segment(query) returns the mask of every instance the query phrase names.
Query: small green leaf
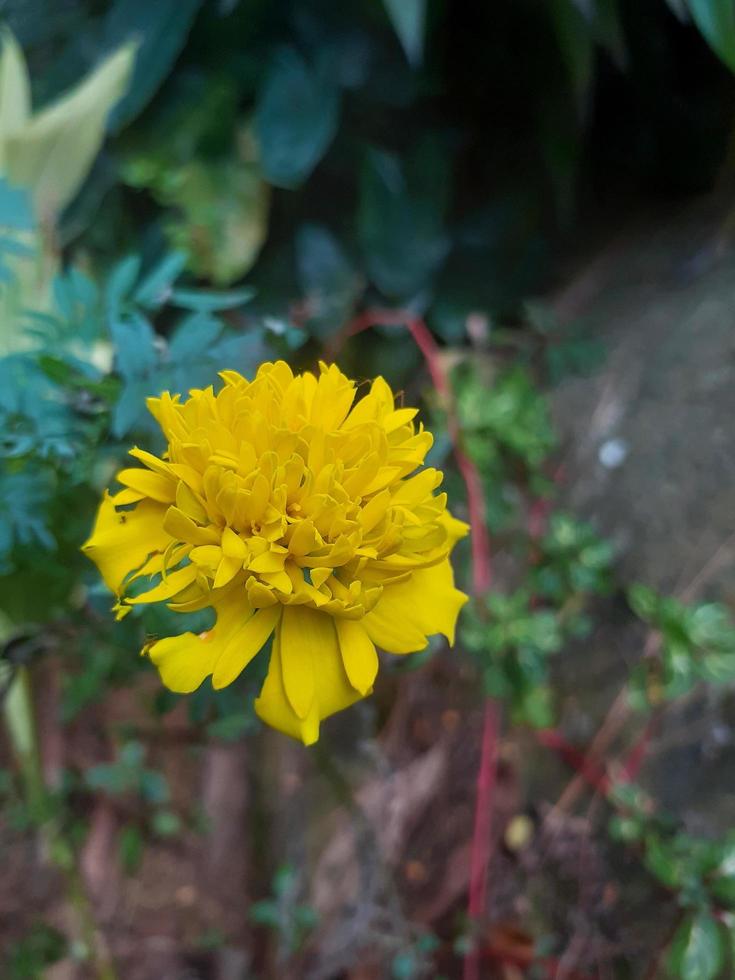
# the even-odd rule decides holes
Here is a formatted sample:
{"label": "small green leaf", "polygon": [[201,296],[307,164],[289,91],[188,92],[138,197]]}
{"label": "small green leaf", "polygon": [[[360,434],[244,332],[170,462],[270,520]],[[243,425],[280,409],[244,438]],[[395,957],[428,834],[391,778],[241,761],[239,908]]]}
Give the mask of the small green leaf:
{"label": "small green leaf", "polygon": [[130,875],[134,874],[138,869],[143,856],[144,846],[143,838],[138,828],[134,825],[129,825],[122,828],[118,838],[118,854],[120,862],[125,872]]}
{"label": "small green leaf", "polygon": [[681,980],[715,980],[723,967],[725,952],[724,937],[716,921],[708,911],[702,911],[686,918],[677,931],[671,946],[668,959],[669,967],[672,973]]}
{"label": "small green leaf", "polygon": [[168,810],[157,810],[154,814],[152,820],[152,828],[154,833],[161,838],[176,836],[181,830],[181,821],[178,815],[172,811]]}
{"label": "small green leaf", "polygon": [[652,589],[642,584],[635,584],[630,586],[627,592],[628,603],[633,611],[639,618],[650,622],[655,616],[658,608],[659,598],[656,592]]}
{"label": "small green leaf", "polygon": [[141,774],[140,781],[140,788],[141,796],[148,802],[154,804],[166,803],[169,798],[169,790],[167,781],[163,773],[153,770],[146,770]]}
{"label": "small green leaf", "polygon": [[279,916],[277,903],[270,899],[266,899],[252,903],[248,914],[250,921],[257,925],[266,925],[272,927],[277,927],[279,923]]}

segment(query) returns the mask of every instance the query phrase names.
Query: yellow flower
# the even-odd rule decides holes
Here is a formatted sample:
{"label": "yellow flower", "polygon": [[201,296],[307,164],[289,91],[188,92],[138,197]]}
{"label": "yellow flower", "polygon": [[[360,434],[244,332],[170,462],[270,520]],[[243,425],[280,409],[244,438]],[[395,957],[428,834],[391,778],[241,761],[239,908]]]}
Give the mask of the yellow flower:
{"label": "yellow flower", "polygon": [[[422,650],[431,634],[442,633],[453,643],[456,618],[467,597],[455,588],[448,555],[468,526],[449,515],[445,493],[436,493],[443,474],[422,465],[433,436],[415,423],[416,409],[396,407],[393,392],[382,378],[375,379],[366,395],[355,403],[356,386],[333,365],[295,376],[285,362],[264,363],[251,383],[234,371],[222,372],[223,389],[192,390],[185,401],[166,393],[147,402],[169,445],[162,459],[135,447],[130,452],[144,467],[125,468],[116,475],[123,489],[102,499],[93,534],[83,547],[117,597],[120,616],[135,605],[166,600],[174,611],[188,612],[214,607],[217,623],[200,636],[190,632],[149,643],[146,650],[168,688],[183,693],[194,691],[210,674],[215,689],[232,683],[274,632],[269,671],[254,708],[263,721],[309,745],[318,738],[320,721],[370,693],[379,666],[375,646],[396,655]],[[143,576],[153,576],[153,587],[139,595],[129,588]]]}

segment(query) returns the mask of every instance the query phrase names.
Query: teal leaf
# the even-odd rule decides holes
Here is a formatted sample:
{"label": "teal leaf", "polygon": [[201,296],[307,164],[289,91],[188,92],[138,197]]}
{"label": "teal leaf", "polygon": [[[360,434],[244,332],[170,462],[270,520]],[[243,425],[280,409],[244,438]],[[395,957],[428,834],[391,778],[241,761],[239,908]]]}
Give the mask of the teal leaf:
{"label": "teal leaf", "polygon": [[187,264],[187,255],[181,251],[173,251],[164,257],[146,277],[136,290],[134,296],[135,302],[146,308],[156,309],[170,299],[173,285]]}
{"label": "teal leaf", "polygon": [[181,362],[208,355],[211,346],[219,337],[222,331],[222,325],[220,321],[203,313],[194,313],[184,319],[171,338],[168,349],[169,359],[174,362]]}
{"label": "teal leaf", "polygon": [[688,6],[692,17],[702,35],[715,53],[731,70],[735,71],[735,4],[730,0],[688,0]]}
{"label": "teal leaf", "polygon": [[410,65],[415,68],[421,64],[423,56],[426,16],[426,0],[384,0],[385,6],[395,32],[400,41]]}
{"label": "teal leaf", "polygon": [[212,290],[191,290],[179,289],[173,290],[170,299],[171,305],[179,307],[200,313],[217,312],[239,308],[249,302],[256,293],[252,288],[245,287],[240,289],[216,291]]}
{"label": "teal leaf", "polygon": [[140,42],[128,91],[109,116],[108,129],[116,131],[129,122],[144,108],[169,73],[186,40],[202,0],[116,0],[107,13],[104,28],[104,40],[111,49],[128,40]]}
{"label": "teal leaf", "polygon": [[116,367],[121,376],[126,379],[137,378],[153,370],[157,364],[157,354],[155,346],[155,334],[149,322],[142,315],[134,314],[122,319],[113,321],[110,328],[116,351]]}
{"label": "teal leaf", "polygon": [[30,231],[33,227],[34,222],[28,193],[22,188],[11,186],[4,178],[0,176],[0,227],[26,231]]}
{"label": "teal leaf", "polygon": [[106,307],[110,316],[115,316],[123,305],[129,298],[140,273],[141,263],[140,255],[130,255],[118,262],[110,273],[105,290]]}
{"label": "teal leaf", "polygon": [[255,133],[259,144],[262,170],[266,179],[274,185],[289,188],[296,187],[309,176],[327,149],[336,132],[339,110],[339,90],[325,69],[315,68],[308,64],[295,49],[286,47],[279,50],[274,57],[258,97],[255,113]]}
{"label": "teal leaf", "polygon": [[316,225],[304,225],[299,230],[296,241],[296,255],[300,284],[308,317],[308,325],[315,336],[324,336],[346,322],[353,310],[360,283],[355,271],[345,255],[338,241],[326,228]]}
{"label": "teal leaf", "polygon": [[446,157],[441,146],[430,140],[417,149],[410,159],[404,162],[394,155],[376,149],[370,152],[362,171],[358,217],[358,232],[370,278],[384,294],[392,298],[409,298],[425,288],[447,254],[449,243],[444,227],[444,215],[449,174]]}

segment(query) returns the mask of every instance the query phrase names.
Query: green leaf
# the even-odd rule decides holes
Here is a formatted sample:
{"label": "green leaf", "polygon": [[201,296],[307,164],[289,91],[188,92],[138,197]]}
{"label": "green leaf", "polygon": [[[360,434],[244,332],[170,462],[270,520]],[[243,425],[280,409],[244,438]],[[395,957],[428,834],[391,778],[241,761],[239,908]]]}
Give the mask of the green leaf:
{"label": "green leaf", "polygon": [[731,908],[735,908],[735,834],[731,832],[725,839],[715,875],[709,882],[710,891],[717,901]]}
{"label": "green leaf", "polygon": [[426,0],[384,0],[385,6],[393,27],[401,43],[410,66],[416,67],[420,65],[423,57],[426,15]]}
{"label": "green leaf", "polygon": [[37,980],[41,976],[46,975],[46,969],[63,958],[67,953],[67,943],[65,937],[55,928],[40,921],[35,923],[22,938],[7,945],[7,966],[9,970],[8,980]]}
{"label": "green leaf", "polygon": [[659,598],[656,592],[649,587],[642,584],[636,583],[627,589],[627,597],[630,607],[637,616],[645,621],[650,622],[655,616],[658,610]]}
{"label": "green leaf", "polygon": [[181,828],[181,821],[178,815],[172,811],[168,810],[158,810],[153,814],[152,825],[153,832],[158,836],[164,838],[174,836],[180,832]]}
{"label": "green leaf", "polygon": [[127,825],[121,829],[118,839],[118,854],[120,862],[126,874],[133,875],[138,869],[143,856],[144,846],[144,840],[138,828],[134,825]]}
{"label": "green leaf", "polygon": [[356,274],[335,237],[324,227],[316,225],[304,225],[299,230],[296,240],[296,254],[300,283],[311,332],[318,337],[323,337],[347,322],[353,312],[360,283]]}
{"label": "green leaf", "polygon": [[447,200],[448,162],[442,147],[433,139],[422,144],[407,161],[401,161],[396,155],[373,149],[366,159],[361,176],[358,218],[358,232],[369,274],[376,285],[386,296],[407,299],[428,286],[430,278],[437,270],[447,254],[449,242],[444,226],[444,216]]}
{"label": "green leaf", "polygon": [[276,928],[279,924],[279,913],[277,903],[269,899],[264,899],[251,904],[248,914],[250,921],[257,925],[265,925]]}
{"label": "green leaf", "polygon": [[169,798],[169,789],[167,781],[165,777],[162,773],[155,770],[145,770],[140,777],[140,792],[142,797],[148,802],[154,804],[161,804],[167,802]]}
{"label": "green leaf", "polygon": [[209,352],[211,346],[219,337],[222,331],[222,325],[220,321],[213,317],[203,313],[194,313],[184,319],[171,338],[168,348],[168,355],[170,360],[175,363],[183,363],[189,360],[206,356]]}
{"label": "green leaf", "polygon": [[187,254],[182,251],[173,251],[164,257],[146,277],[136,290],[134,297],[135,302],[146,308],[157,309],[171,297],[172,286],[187,264]]}
{"label": "green leaf", "polygon": [[579,111],[583,110],[591,85],[594,51],[589,28],[575,0],[551,0],[549,10],[558,45],[575,95]]}
{"label": "green leaf", "polygon": [[49,107],[31,117],[25,126],[4,136],[5,167],[11,182],[30,189],[37,213],[45,218],[59,213],[73,198],[87,175],[104,139],[106,118],[126,90],[135,55],[135,46],[129,44],[116,51],[69,93]]}
{"label": "green leaf", "polygon": [[297,186],[309,176],[333,139],[337,127],[339,108],[339,91],[326,69],[317,70],[306,62],[294,48],[282,48],[276,53],[259,94],[255,112],[255,133],[260,148],[261,164],[264,175],[274,185],[289,188]]}
{"label": "green leaf", "polygon": [[177,289],[172,292],[170,301],[172,305],[200,313],[218,312],[238,308],[249,302],[254,296],[253,288],[243,288],[224,291],[192,290]]}
{"label": "green leaf", "polygon": [[244,136],[238,141],[243,145],[238,155],[222,161],[192,160],[180,166],[170,166],[155,175],[151,185],[154,193],[161,202],[176,208],[176,214],[166,219],[164,230],[171,245],[187,253],[189,267],[197,276],[225,286],[239,279],[248,272],[256,260],[267,235],[270,191],[251,153],[245,151],[254,141]]}
{"label": "green leaf", "polygon": [[[28,194],[23,188],[11,187],[4,178],[0,176],[0,228],[9,228],[18,231],[30,231],[33,227],[34,222]],[[35,250],[31,250],[30,255],[35,254]],[[8,249],[6,244],[3,250]]]}
{"label": "green leaf", "polygon": [[687,0],[690,13],[701,33],[709,45],[718,56],[731,70],[735,71],[735,4],[730,0]]}
{"label": "green leaf", "polygon": [[735,875],[719,876],[712,879],[709,885],[709,890],[711,894],[717,902],[730,908],[735,908]]}
{"label": "green leaf", "polygon": [[121,376],[126,379],[138,378],[155,369],[158,359],[155,344],[156,336],[149,322],[142,316],[136,314],[115,321],[109,326],[116,350],[116,367]]}
{"label": "green leaf", "polygon": [[104,26],[104,39],[110,49],[117,47],[120,43],[132,40],[140,43],[128,91],[109,116],[108,128],[118,130],[136,116],[150,100],[169,73],[186,40],[202,0],[116,0],[108,10]]}
{"label": "green leaf", "polygon": [[140,273],[141,265],[140,255],[130,255],[119,261],[112,270],[108,278],[105,290],[105,299],[109,317],[116,317],[120,309],[129,298]]}
{"label": "green leaf", "polygon": [[724,937],[716,921],[708,911],[702,911],[686,918],[677,931],[671,946],[668,959],[669,967],[672,973],[681,980],[715,980],[724,965],[725,948]]}

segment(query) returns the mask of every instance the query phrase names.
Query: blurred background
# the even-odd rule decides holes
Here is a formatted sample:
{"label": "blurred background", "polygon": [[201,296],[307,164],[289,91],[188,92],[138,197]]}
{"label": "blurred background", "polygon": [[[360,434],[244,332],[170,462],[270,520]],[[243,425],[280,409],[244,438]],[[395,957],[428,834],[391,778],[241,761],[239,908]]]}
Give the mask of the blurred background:
{"label": "blurred background", "polygon": [[[731,420],[735,406],[735,7],[731,0],[344,0],[3,0],[0,69],[0,977],[4,980],[362,980],[444,978],[519,980],[712,980],[735,976],[735,575],[735,458]],[[384,660],[374,696],[328,721],[310,750],[262,727],[250,707],[265,670],[259,657],[233,687],[181,697],[165,692],[140,649],[146,636],[182,631],[181,616],[155,607],[114,622],[111,597],[81,552],[101,493],[133,443],[160,452],[144,397],[209,384],[226,367],[251,376],[260,362],[278,357],[303,370],[326,358],[359,380],[382,374],[437,435],[430,462],[444,470],[453,508],[491,548],[472,575],[470,541],[455,551],[458,582],[475,597],[462,616],[457,647]],[[480,482],[471,512],[455,449]]]}

